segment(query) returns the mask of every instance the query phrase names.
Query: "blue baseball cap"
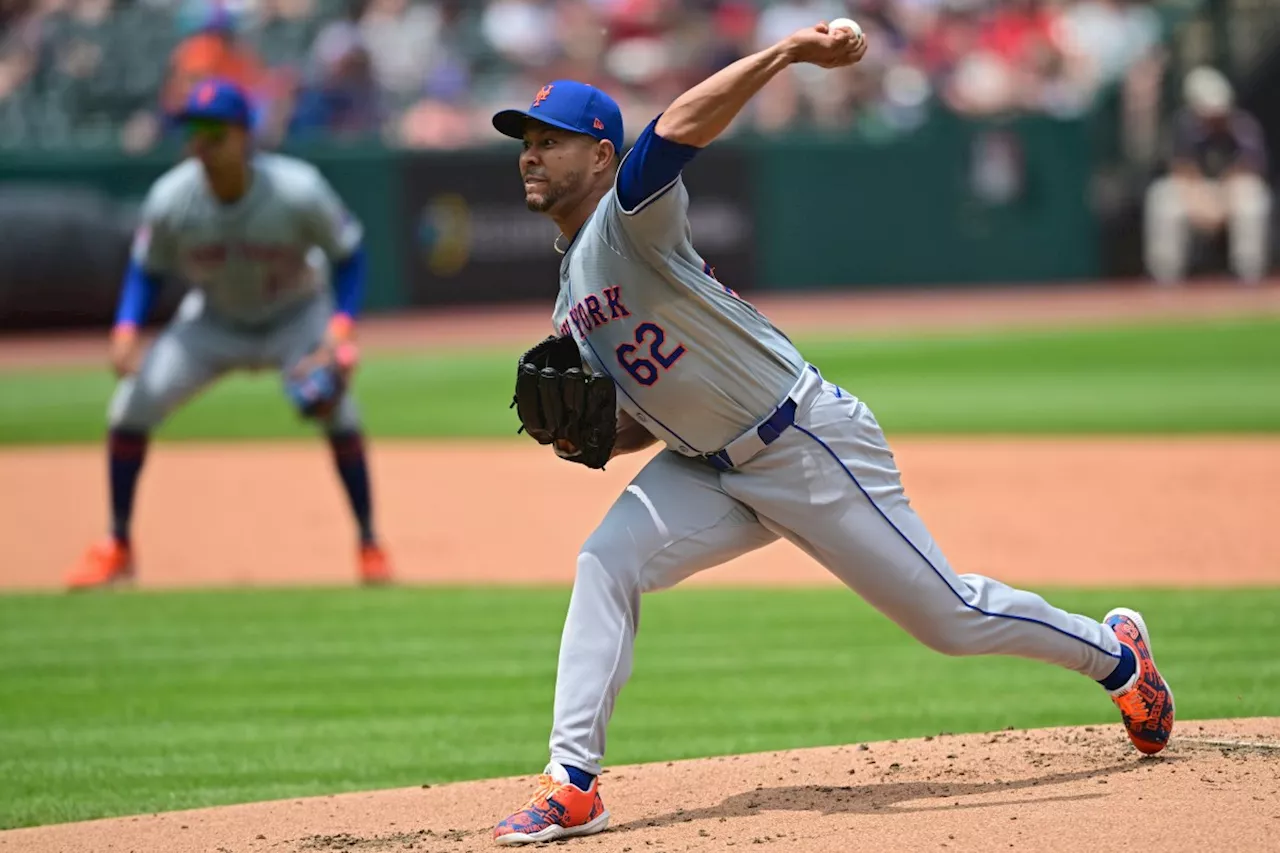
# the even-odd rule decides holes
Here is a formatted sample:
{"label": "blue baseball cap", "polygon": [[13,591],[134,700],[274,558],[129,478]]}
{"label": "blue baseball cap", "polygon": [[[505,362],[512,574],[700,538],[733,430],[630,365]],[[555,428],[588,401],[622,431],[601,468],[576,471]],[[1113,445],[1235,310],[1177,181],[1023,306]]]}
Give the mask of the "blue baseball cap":
{"label": "blue baseball cap", "polygon": [[609,139],[621,157],[624,132],[621,112],[616,102],[606,93],[590,85],[570,80],[556,80],[542,87],[527,110],[510,109],[497,112],[492,119],[493,126],[503,135],[522,140],[527,119],[532,119],[557,128],[587,135],[600,140]]}
{"label": "blue baseball cap", "polygon": [[194,120],[221,121],[249,128],[253,123],[253,112],[247,97],[239,87],[232,83],[220,80],[209,80],[197,83],[189,95],[184,108],[177,114],[177,121],[184,122]]}

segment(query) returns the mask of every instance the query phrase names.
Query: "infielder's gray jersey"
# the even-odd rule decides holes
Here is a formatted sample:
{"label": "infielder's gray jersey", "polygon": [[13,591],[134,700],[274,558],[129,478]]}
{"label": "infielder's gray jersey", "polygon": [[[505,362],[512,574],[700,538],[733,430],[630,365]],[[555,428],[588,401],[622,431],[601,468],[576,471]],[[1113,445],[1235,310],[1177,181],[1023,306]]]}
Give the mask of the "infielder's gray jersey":
{"label": "infielder's gray jersey", "polygon": [[[184,161],[157,180],[146,200],[133,251],[135,261],[149,273],[181,272],[193,286],[170,324],[151,347],[138,373],[119,382],[108,412],[111,428],[147,431],[159,425],[173,409],[229,370],[273,366],[286,371],[321,345],[334,310],[325,261],[345,259],[360,246],[361,228],[314,166],[294,158],[261,153],[252,160],[253,182],[245,197],[231,205],[223,205],[209,192],[202,166],[195,159]],[[325,426],[331,433],[358,429],[359,419],[351,393],[347,393]]]}
{"label": "infielder's gray jersey", "polygon": [[259,154],[252,159],[252,184],[244,197],[230,206],[220,202],[210,193],[201,164],[195,159],[185,160],[157,180],[144,203],[141,222],[133,245],[133,257],[148,273],[181,273],[187,281],[204,292],[207,311],[232,323],[265,324],[319,293],[327,284],[325,256],[333,262],[348,257],[360,243],[363,229],[313,165],[285,155]]}
{"label": "infielder's gray jersey", "polygon": [[680,176],[675,181],[629,211],[623,209],[616,188],[604,197],[567,250],[561,264],[560,290],[553,316],[556,334],[573,335],[587,365],[617,382],[620,407],[671,448],[687,455],[717,451],[773,410],[795,384],[806,362],[788,339],[752,307],[714,279],[710,269],[694,248],[687,216],[688,193]]}

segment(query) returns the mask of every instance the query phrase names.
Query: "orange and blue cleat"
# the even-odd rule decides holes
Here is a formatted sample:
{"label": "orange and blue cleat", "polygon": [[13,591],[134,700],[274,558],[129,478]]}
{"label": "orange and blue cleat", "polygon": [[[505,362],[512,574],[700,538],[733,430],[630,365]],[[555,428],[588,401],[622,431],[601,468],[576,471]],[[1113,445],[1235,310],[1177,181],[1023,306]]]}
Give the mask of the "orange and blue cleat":
{"label": "orange and blue cleat", "polygon": [[1156,754],[1166,746],[1174,724],[1175,710],[1173,693],[1157,669],[1152,656],[1148,631],[1142,617],[1138,612],[1124,608],[1115,608],[1102,621],[1115,632],[1119,641],[1133,652],[1137,665],[1133,677],[1123,686],[1109,693],[1119,708],[1129,736],[1135,747],[1144,754]]}
{"label": "orange and blue cleat", "polygon": [[608,826],[609,814],[605,809],[598,790],[598,779],[593,779],[590,788],[584,791],[572,784],[565,769],[560,764],[550,763],[539,778],[539,786],[532,799],[520,810],[498,824],[494,831],[494,840],[501,845],[514,845],[549,842],[560,839],[591,835],[601,832]]}

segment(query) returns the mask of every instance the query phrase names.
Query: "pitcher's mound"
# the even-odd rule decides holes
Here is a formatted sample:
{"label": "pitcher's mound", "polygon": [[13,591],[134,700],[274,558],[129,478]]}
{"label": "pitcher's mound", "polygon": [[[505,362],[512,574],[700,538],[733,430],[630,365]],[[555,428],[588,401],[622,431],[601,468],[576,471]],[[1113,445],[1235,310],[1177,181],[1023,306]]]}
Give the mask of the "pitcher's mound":
{"label": "pitcher's mound", "polygon": [[[1159,757],[1140,758],[1115,725],[959,735],[615,768],[606,773],[601,789],[614,820],[608,832],[558,848],[606,853],[669,853],[767,845],[786,851],[1101,850],[1120,844],[1164,852],[1267,849],[1280,834],[1280,718],[1180,722],[1173,743]],[[531,795],[532,777],[235,806],[31,829],[0,833],[0,850],[28,853],[130,851],[253,853],[257,851],[497,851],[490,838],[491,825]]]}

